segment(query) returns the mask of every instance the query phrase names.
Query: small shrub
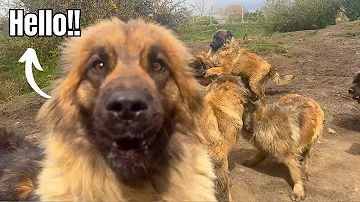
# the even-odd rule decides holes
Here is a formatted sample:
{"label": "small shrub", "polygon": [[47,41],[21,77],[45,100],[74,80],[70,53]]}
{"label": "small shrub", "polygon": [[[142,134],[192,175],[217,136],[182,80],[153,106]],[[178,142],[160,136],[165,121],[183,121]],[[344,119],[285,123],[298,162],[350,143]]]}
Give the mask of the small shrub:
{"label": "small shrub", "polygon": [[341,5],[345,14],[349,19],[350,21],[354,21],[355,20],[360,19],[360,0],[341,0]]}
{"label": "small shrub", "polygon": [[265,54],[272,53],[280,54],[287,53],[287,50],[278,44],[271,43],[265,42],[258,42],[256,43],[248,43],[244,45],[244,48],[248,50],[250,52],[258,54]]}
{"label": "small shrub", "polygon": [[356,31],[347,31],[345,34],[345,36],[350,38],[354,38],[358,36],[360,36],[360,32]]}
{"label": "small shrub", "polygon": [[268,33],[279,32],[288,32],[302,30],[313,30],[325,28],[329,25],[334,25],[336,22],[336,17],[338,12],[340,8],[340,4],[339,0],[268,0],[266,2],[263,14],[260,16],[260,20],[266,29]]}

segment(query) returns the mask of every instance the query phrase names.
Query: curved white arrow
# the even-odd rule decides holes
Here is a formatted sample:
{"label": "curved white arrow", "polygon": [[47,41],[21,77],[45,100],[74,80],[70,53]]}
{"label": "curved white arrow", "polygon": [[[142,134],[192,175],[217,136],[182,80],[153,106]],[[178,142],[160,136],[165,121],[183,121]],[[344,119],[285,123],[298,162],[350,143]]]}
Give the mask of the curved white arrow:
{"label": "curved white arrow", "polygon": [[29,48],[26,51],[19,60],[19,62],[24,63],[25,61],[25,75],[29,84],[33,89],[36,92],[43,97],[47,98],[51,98],[52,97],[48,95],[39,88],[34,79],[33,73],[32,70],[32,64],[34,64],[35,68],[41,71],[43,71],[43,70],[38,60],[35,49]]}

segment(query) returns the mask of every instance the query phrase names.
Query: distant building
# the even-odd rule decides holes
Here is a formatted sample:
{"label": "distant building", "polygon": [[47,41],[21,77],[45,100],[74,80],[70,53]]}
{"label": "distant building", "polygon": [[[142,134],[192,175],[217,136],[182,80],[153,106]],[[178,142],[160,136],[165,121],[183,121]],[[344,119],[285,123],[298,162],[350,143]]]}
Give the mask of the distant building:
{"label": "distant building", "polygon": [[235,22],[235,21],[239,22],[243,21],[245,13],[246,12],[244,6],[242,5],[230,4],[230,5],[223,9],[219,10],[217,15],[214,15],[214,16],[219,22],[220,23],[231,22]]}

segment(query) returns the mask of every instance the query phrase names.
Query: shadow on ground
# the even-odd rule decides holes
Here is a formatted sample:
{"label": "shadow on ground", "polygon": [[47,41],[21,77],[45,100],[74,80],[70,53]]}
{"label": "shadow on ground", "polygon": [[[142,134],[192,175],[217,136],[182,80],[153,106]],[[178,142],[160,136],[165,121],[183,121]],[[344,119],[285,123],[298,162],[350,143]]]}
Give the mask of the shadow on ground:
{"label": "shadow on ground", "polygon": [[[267,159],[255,166],[250,168],[252,169],[260,173],[261,173],[274,177],[282,178],[286,180],[287,183],[291,186],[293,186],[293,183],[291,179],[290,174],[287,167],[284,164],[276,162],[273,158],[267,158]],[[232,171],[236,166],[236,164],[240,164],[245,160],[249,158],[256,153],[257,150],[253,149],[239,148],[241,149],[233,150],[229,155],[229,171]]]}
{"label": "shadow on ground", "polygon": [[358,143],[353,143],[349,149],[345,151],[348,153],[354,155],[360,155],[360,144]]}
{"label": "shadow on ground", "polygon": [[350,114],[340,113],[333,116],[334,118],[332,122],[332,124],[333,124],[346,129],[358,132],[360,132],[360,116],[357,114]]}

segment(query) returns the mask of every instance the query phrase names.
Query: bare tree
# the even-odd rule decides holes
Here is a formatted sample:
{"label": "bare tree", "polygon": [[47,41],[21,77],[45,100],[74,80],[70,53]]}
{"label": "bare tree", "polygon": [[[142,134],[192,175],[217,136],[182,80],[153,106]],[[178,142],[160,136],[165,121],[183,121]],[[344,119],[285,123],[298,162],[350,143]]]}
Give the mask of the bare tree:
{"label": "bare tree", "polygon": [[190,5],[193,7],[194,11],[195,9],[200,15],[201,18],[205,12],[207,7],[209,4],[209,0],[194,0],[193,4]]}

